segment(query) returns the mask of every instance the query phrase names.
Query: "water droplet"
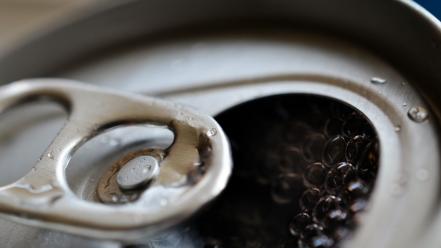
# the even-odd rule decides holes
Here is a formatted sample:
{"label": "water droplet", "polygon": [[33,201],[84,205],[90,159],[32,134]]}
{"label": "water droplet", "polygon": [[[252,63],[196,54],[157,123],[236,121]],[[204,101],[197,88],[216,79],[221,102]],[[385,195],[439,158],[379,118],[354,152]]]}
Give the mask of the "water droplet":
{"label": "water droplet", "polygon": [[207,136],[211,136],[209,137],[214,136],[217,134],[217,129],[215,128],[210,128],[207,132]]}
{"label": "water droplet", "polygon": [[33,192],[38,194],[39,193],[45,193],[50,191],[53,190],[53,186],[50,184],[46,184],[34,189]]}
{"label": "water droplet", "polygon": [[47,157],[50,159],[54,159],[54,156],[52,152],[48,152],[50,153],[47,153]]}
{"label": "water droplet", "polygon": [[103,144],[106,145],[113,147],[117,147],[121,145],[122,141],[121,139],[117,137],[105,136],[99,141]]}
{"label": "water droplet", "polygon": [[408,113],[408,117],[412,120],[419,123],[423,122],[428,119],[429,114],[426,108],[425,108],[421,106],[417,106],[409,109]]}
{"label": "water droplet", "polygon": [[121,145],[121,140],[118,138],[113,138],[109,140],[109,145],[113,147],[117,147]]}
{"label": "water droplet", "polygon": [[119,196],[113,195],[111,197],[112,202],[116,203],[117,201],[118,203],[119,198],[117,197]]}
{"label": "water droplet", "polygon": [[370,81],[371,83],[376,84],[386,84],[387,82],[387,80],[383,78],[377,77],[372,77]]}
{"label": "water droplet", "polygon": [[191,116],[186,116],[188,115],[184,116],[184,119],[188,122],[190,122],[194,120],[195,119]]}
{"label": "water droplet", "polygon": [[408,104],[405,102],[403,102],[402,105],[403,107],[407,107]]}
{"label": "water droplet", "polygon": [[429,178],[429,173],[427,169],[422,168],[420,169],[416,172],[416,178],[421,181],[427,181]]}
{"label": "water droplet", "polygon": [[399,125],[395,125],[394,130],[396,132],[400,132],[401,130],[401,126]]}

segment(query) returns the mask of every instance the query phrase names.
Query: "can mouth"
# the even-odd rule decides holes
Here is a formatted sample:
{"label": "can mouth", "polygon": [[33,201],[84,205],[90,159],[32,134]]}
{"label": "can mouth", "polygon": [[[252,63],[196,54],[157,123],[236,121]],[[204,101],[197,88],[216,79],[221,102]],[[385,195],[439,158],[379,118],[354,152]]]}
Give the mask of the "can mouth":
{"label": "can mouth", "polygon": [[232,146],[235,169],[227,189],[211,208],[199,218],[199,229],[207,247],[339,247],[342,241],[350,237],[353,231],[362,221],[361,214],[366,207],[377,177],[379,154],[377,135],[369,120],[357,110],[335,99],[313,95],[299,94],[271,96],[250,101],[239,105],[220,114],[216,118],[229,137]]}

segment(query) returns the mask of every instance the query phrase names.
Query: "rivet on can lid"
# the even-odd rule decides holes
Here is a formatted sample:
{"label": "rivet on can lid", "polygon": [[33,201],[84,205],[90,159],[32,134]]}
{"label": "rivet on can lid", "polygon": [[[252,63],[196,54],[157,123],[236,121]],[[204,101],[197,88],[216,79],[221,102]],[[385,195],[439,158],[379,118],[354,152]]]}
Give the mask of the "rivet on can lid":
{"label": "rivet on can lid", "polygon": [[127,162],[120,170],[117,175],[116,180],[120,188],[125,190],[134,189],[149,182],[158,174],[159,170],[159,164],[158,160],[154,157],[150,156],[139,156]]}

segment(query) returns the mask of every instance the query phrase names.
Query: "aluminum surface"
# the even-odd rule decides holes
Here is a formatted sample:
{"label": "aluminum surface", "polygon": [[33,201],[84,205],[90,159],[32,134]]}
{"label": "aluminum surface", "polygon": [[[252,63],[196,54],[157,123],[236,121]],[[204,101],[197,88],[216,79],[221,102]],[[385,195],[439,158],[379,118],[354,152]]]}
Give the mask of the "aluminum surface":
{"label": "aluminum surface", "polygon": [[[231,161],[228,143],[221,129],[214,120],[178,105],[156,99],[124,94],[102,90],[76,83],[54,79],[42,79],[23,81],[7,85],[0,89],[0,109],[3,111],[29,99],[49,97],[64,105],[69,112],[69,119],[30,172],[16,182],[0,188],[0,208],[3,216],[19,222],[90,237],[124,240],[138,239],[175,224],[196,211],[221,192],[225,186],[231,170]],[[110,128],[124,122],[145,122],[165,125],[175,132],[175,139],[161,165],[160,173],[154,182],[142,195],[138,201],[118,207],[88,202],[75,197],[66,182],[65,171],[71,156],[84,142],[104,129]],[[208,169],[197,183],[180,188],[176,188],[173,183],[188,175],[194,164],[206,163]],[[156,207],[151,194],[155,197],[167,197],[168,205]],[[203,161],[198,149],[206,145],[210,150]],[[216,130],[215,136],[212,130]]]}

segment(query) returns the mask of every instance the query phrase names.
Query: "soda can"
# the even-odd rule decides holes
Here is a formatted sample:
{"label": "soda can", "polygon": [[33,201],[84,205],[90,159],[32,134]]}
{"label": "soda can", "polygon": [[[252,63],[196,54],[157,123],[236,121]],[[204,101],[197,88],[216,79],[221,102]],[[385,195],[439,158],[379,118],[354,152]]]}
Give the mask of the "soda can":
{"label": "soda can", "polygon": [[[1,238],[10,247],[56,247],[60,246],[111,247],[437,247],[441,241],[437,233],[441,226],[439,207],[439,120],[440,91],[441,33],[439,21],[416,3],[404,0],[384,1],[301,1],[238,1],[190,0],[183,3],[174,0],[158,1],[134,1],[97,5],[94,10],[45,30],[0,57],[0,81],[5,84],[22,78],[53,77],[71,79],[114,90],[161,98],[215,118],[220,129],[206,131],[211,135],[224,131],[231,146],[234,168],[226,189],[206,206],[166,227],[162,227],[140,239],[124,239],[124,231],[116,233],[114,239],[93,234],[86,235],[54,226],[44,227],[9,218],[0,222]],[[103,136],[93,144],[87,143],[75,153],[66,169],[67,184],[75,197],[108,205],[137,201],[137,195],[114,196],[115,191],[100,190],[98,186],[112,176],[126,190],[149,182],[150,175],[137,180],[99,169],[106,165],[118,166],[117,161],[131,162],[134,157],[144,159],[150,166],[147,174],[154,176],[157,163],[166,155],[156,150],[171,145],[174,135],[162,127],[149,127],[145,134],[135,127],[132,132],[121,130]],[[37,113],[55,113],[46,118],[44,126],[32,125],[18,140],[2,137],[2,146],[14,144],[16,150],[4,150],[0,160],[3,168],[15,167],[0,177],[9,183],[32,168],[18,165],[32,163],[32,156],[22,155],[24,151],[42,152],[30,145],[30,140],[47,141],[50,131],[63,123],[62,112],[49,106],[31,105],[29,110],[5,118],[5,128],[25,117],[26,124]],[[126,150],[124,140],[150,139],[149,150]],[[119,160],[103,160],[103,154],[115,155]],[[195,182],[204,175],[203,171],[195,171]],[[159,209],[169,203],[158,199]],[[137,171],[136,161],[130,163]]]}

